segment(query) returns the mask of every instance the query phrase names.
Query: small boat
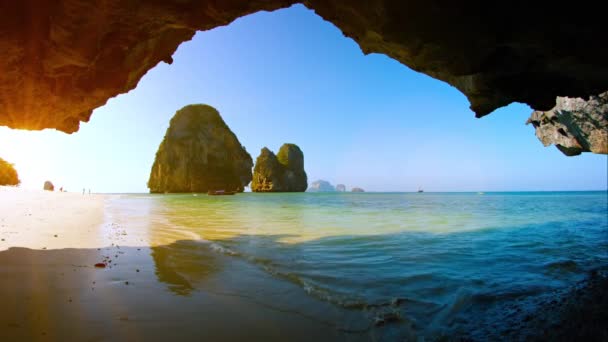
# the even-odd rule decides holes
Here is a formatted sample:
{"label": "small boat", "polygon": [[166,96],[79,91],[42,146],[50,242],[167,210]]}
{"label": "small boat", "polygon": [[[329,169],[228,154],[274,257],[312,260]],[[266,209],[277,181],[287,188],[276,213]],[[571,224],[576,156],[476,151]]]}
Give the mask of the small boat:
{"label": "small boat", "polygon": [[208,195],[232,195],[236,194],[236,191],[217,190],[216,190],[209,190],[208,193]]}
{"label": "small boat", "polygon": [[422,188],[419,187],[417,191],[419,193],[420,193],[424,192]]}

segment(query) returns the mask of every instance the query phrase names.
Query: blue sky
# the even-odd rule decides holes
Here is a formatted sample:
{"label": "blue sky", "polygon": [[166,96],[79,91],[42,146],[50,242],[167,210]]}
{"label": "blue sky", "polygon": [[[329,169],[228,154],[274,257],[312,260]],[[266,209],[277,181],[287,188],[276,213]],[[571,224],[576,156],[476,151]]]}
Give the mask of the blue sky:
{"label": "blue sky", "polygon": [[429,191],[585,190],[607,188],[607,156],[588,154],[573,158],[566,157],[553,147],[546,148],[535,138],[533,128],[524,124],[532,109],[515,103],[477,120],[466,98],[450,85],[414,71],[383,55],[364,55],[355,42],[343,36],[339,30],[299,4],[290,8],[270,13],[262,12],[239,19],[228,26],[197,34],[193,40],[182,44],[174,55],[173,65],[162,63],[147,73],[135,90],[112,99],[94,112],[90,123],[82,124],[79,132],[69,135],[51,130],[32,132],[0,128],[0,156],[15,164],[25,187],[39,189],[47,178],[71,191],[80,191],[84,186],[98,192],[147,192],[146,183],[156,150],[174,113],[186,104],[205,103],[216,107],[255,160],[264,145],[275,151],[285,142],[297,143],[305,153],[305,165],[310,181],[321,179],[376,191],[414,191],[420,186]]}

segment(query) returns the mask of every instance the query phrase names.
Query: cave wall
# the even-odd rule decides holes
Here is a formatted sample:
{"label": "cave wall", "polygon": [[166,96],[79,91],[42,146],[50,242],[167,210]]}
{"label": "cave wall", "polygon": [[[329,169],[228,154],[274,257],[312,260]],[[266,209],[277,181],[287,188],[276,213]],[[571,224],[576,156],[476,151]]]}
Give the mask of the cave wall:
{"label": "cave wall", "polygon": [[561,97],[557,98],[555,107],[548,111],[534,111],[527,122],[535,128],[536,135],[544,146],[554,145],[564,154],[570,156],[579,155],[583,152],[591,152],[599,154],[608,154],[608,91],[597,96],[592,96],[588,99]]}
{"label": "cave wall", "polygon": [[92,110],[105,104],[108,99],[133,89],[144,74],[160,62],[172,63],[172,55],[181,43],[191,39],[197,30],[207,30],[228,24],[238,17],[262,10],[272,10],[290,5],[288,1],[220,1],[136,0],[21,0],[17,1],[0,1],[0,52],[0,125],[16,128],[36,130],[53,128],[69,133],[78,131],[79,123],[89,121]]}
{"label": "cave wall", "polygon": [[[357,42],[364,53],[383,53],[413,69],[449,83],[466,95],[476,116],[480,117],[512,102],[526,103],[536,110],[547,111],[554,107],[556,96],[583,97],[600,94],[608,89],[608,50],[604,43],[605,22],[601,11],[583,1],[569,7],[532,5],[528,2],[496,2],[421,0],[313,0],[301,2]],[[132,90],[144,74],[161,61],[172,63],[171,56],[181,42],[191,39],[197,30],[207,30],[227,24],[239,17],[261,10],[274,10],[287,7],[297,2],[292,0],[249,1],[245,0],[214,1],[210,0],[24,0],[0,2],[0,92],[0,125],[34,130],[53,128],[69,133],[77,131],[80,123],[88,121],[93,109],[103,105],[109,98]]]}

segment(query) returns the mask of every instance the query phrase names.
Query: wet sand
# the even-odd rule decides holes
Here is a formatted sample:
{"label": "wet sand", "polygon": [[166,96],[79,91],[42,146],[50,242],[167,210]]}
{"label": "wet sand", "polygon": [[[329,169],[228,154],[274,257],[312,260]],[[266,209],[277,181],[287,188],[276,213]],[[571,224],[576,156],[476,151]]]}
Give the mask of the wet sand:
{"label": "wet sand", "polygon": [[[104,221],[104,196],[27,191],[9,188],[0,188],[0,247],[0,341],[17,340],[219,340],[368,340],[378,333],[370,330],[370,320],[359,312],[346,310],[310,297],[297,285],[274,278],[260,269],[241,260],[213,252],[203,243],[185,240],[163,245],[148,245],[136,233],[128,234],[128,228],[113,222]],[[95,268],[96,263],[106,263],[106,268]]]}

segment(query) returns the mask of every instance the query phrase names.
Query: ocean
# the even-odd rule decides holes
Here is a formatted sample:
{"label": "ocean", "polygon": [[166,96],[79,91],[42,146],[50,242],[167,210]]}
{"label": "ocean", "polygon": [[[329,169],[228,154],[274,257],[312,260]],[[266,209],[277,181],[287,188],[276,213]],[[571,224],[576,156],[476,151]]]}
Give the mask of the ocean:
{"label": "ocean", "polygon": [[[203,194],[147,195],[140,194],[114,195],[107,205],[108,220],[121,225],[124,235],[133,235],[131,243],[151,247],[150,263],[155,267],[158,280],[172,296],[186,297],[204,289],[205,274],[221,267],[222,263],[209,261],[209,255],[221,259],[234,259],[260,270],[271,278],[297,286],[303,294],[345,311],[359,313],[369,321],[362,329],[391,329],[393,336],[433,337],[463,335],[482,336],[496,327],[496,322],[507,322],[515,309],[533,312],[536,302],[549,294],[565,290],[583,279],[593,270],[608,268],[608,193],[594,192],[398,193],[244,193],[231,196],[210,196]],[[333,325],[347,331],[353,323],[334,318]],[[206,258],[196,259],[203,252]]]}

